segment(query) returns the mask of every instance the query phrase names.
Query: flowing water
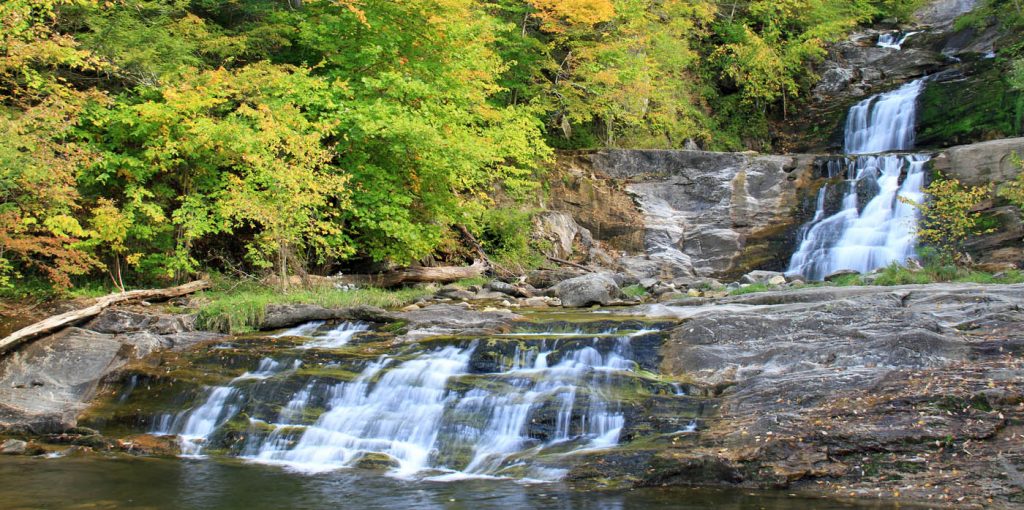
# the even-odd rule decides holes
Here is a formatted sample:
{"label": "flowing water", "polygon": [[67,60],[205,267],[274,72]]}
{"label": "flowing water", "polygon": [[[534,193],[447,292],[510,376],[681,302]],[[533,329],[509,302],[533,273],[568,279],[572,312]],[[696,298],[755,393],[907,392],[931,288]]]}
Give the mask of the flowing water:
{"label": "flowing water", "polygon": [[902,263],[915,256],[918,213],[915,207],[906,201],[919,202],[924,199],[925,166],[931,156],[920,154],[882,154],[889,151],[906,151],[914,148],[916,109],[916,101],[924,86],[924,80],[915,80],[895,90],[868,98],[850,108],[845,127],[844,156],[831,158],[821,165],[820,176],[829,181],[818,192],[814,217],[799,231],[799,246],[791,259],[787,273],[802,275],[812,280],[820,280],[837,271],[852,270],[863,273],[895,263]]}
{"label": "flowing water", "polygon": [[[698,431],[702,401],[679,382],[657,376],[654,355],[663,339],[662,324],[608,319],[590,323],[523,324],[519,329],[487,338],[450,338],[397,346],[364,324],[311,322],[270,336],[228,341],[206,347],[165,375],[127,374],[122,392],[113,398],[107,420],[95,423],[101,427],[110,422],[131,424],[125,432],[178,437],[183,457],[226,456],[310,474],[371,466],[398,478],[442,480],[488,477],[554,481],[563,478],[578,456],[615,447],[639,428],[669,435]],[[644,409],[646,395],[659,395],[659,410]],[[141,410],[155,406],[168,410],[151,414]]]}

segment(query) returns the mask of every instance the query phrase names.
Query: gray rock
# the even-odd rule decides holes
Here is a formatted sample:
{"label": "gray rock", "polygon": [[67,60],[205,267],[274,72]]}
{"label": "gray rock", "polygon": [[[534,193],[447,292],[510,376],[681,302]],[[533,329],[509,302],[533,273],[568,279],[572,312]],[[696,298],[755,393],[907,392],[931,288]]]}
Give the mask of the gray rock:
{"label": "gray rock", "polygon": [[535,289],[532,290],[528,288],[514,285],[498,280],[494,280],[487,283],[485,287],[492,291],[515,297],[526,298],[534,297],[534,293]]}
{"label": "gray rock", "polygon": [[106,375],[122,366],[140,351],[136,344],[122,342],[128,337],[103,334],[79,328],[71,327],[31,343],[5,357],[0,363],[0,429],[29,430],[38,433],[61,431],[75,426],[77,417],[94,393],[100,380]]}
{"label": "gray rock", "polygon": [[545,249],[545,255],[568,260],[574,254],[574,244],[578,238],[586,249],[592,245],[592,235],[577,223],[569,213],[554,211],[547,211],[536,216],[534,220],[534,237],[549,241],[549,247]]}
{"label": "gray rock", "polygon": [[935,169],[945,175],[956,178],[964,184],[972,186],[986,186],[993,182],[998,183],[1008,182],[1016,178],[1021,173],[1021,167],[1013,161],[1013,154],[1024,154],[1024,138],[1010,138],[954,147],[945,150],[932,160]]}
{"label": "gray rock", "polygon": [[0,454],[11,455],[20,455],[25,453],[28,445],[25,441],[14,439],[7,439],[0,446]]}
{"label": "gray rock", "polygon": [[553,290],[554,296],[560,299],[563,307],[582,307],[595,304],[608,305],[621,297],[621,289],[613,276],[606,273],[594,273],[564,281],[555,286]]}
{"label": "gray rock", "polygon": [[461,301],[466,301],[476,299],[476,294],[467,290],[455,287],[447,287],[440,290],[437,294],[438,297]]}
{"label": "gray rock", "polygon": [[561,282],[587,273],[581,269],[569,268],[560,268],[558,269],[545,269],[532,271],[527,274],[526,283],[538,289],[544,289],[552,287]]}
{"label": "gray rock", "polygon": [[797,183],[801,175],[809,176],[813,170],[813,156],[759,156],[750,154],[679,151],[607,150],[588,155],[591,166],[599,173],[623,181],[644,216],[646,257],[619,259],[624,271],[640,278],[672,279],[684,276],[718,276],[735,272],[740,268],[749,243],[785,229],[787,225],[798,226],[793,210],[798,204]]}
{"label": "gray rock", "polygon": [[114,334],[131,333],[145,331],[161,335],[165,335],[195,331],[194,322],[194,316],[188,315],[172,315],[140,313],[119,309],[107,309],[84,326],[87,329],[101,333]]}
{"label": "gray rock", "polygon": [[783,274],[784,273],[772,271],[755,270],[744,275],[739,281],[746,284],[764,283],[768,283],[771,279],[780,277],[784,279],[782,283],[785,283],[785,278]]}
{"label": "gray rock", "polygon": [[394,316],[379,307],[361,306],[345,308],[326,308],[318,305],[306,304],[273,304],[266,307],[265,315],[259,329],[266,330],[280,329],[316,320],[355,320],[386,323],[395,321]]}
{"label": "gray rock", "polygon": [[457,304],[435,304],[416,310],[394,314],[395,318],[407,322],[408,332],[398,340],[405,341],[411,341],[431,336],[446,335],[482,335],[507,331],[511,322],[522,317],[507,310],[489,311],[480,311],[474,310],[465,303]]}
{"label": "gray rock", "polygon": [[842,269],[833,272],[824,277],[824,281],[829,282],[833,282],[842,278],[843,277],[853,275],[857,275],[861,274],[857,271],[848,269]]}

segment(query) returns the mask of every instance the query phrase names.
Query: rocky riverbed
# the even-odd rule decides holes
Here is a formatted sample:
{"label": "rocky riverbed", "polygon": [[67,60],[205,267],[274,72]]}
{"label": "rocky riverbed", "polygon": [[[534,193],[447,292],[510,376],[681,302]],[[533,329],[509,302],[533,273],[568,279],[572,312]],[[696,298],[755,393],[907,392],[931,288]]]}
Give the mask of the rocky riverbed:
{"label": "rocky riverbed", "polygon": [[[796,288],[732,297],[664,297],[661,303],[630,304],[622,299],[612,276],[584,275],[573,292],[590,289],[595,305],[607,294],[612,306],[578,310],[554,306],[558,291],[533,288],[549,299],[542,308],[523,306],[528,299],[481,288],[467,301],[453,299],[449,290],[404,312],[361,309],[326,312],[308,307],[268,310],[268,326],[285,327],[316,319],[325,333],[352,319],[368,326],[352,333],[344,348],[293,350],[304,341],[278,336],[229,337],[193,331],[187,316],[114,309],[92,322],[40,340],[4,359],[0,367],[4,428],[13,439],[2,447],[10,453],[37,454],[58,451],[118,451],[147,455],[175,454],[178,446],[167,438],[149,435],[159,409],[181,409],[203,399],[203,388],[233,380],[252,391],[246,421],[279,412],[273,403],[317,379],[353,380],[367,361],[389,352],[409,361],[440,346],[474,346],[466,375],[453,376],[442,387],[456,395],[509,383],[509,360],[532,360],[543,351],[556,363],[588,344],[602,354],[626,337],[629,361],[601,395],[624,421],[615,446],[561,449],[521,458],[532,465],[559,470],[570,484],[589,488],[676,485],[708,485],[791,489],[839,496],[1006,509],[1022,503],[1024,460],[1024,285],[943,284],[918,286]],[[254,430],[244,420],[211,436],[211,454],[244,456]],[[556,408],[539,399],[523,438],[547,445],[558,432]],[[261,360],[281,355],[303,362],[297,372],[267,370]],[[395,465],[386,455],[379,460],[385,470]]]}

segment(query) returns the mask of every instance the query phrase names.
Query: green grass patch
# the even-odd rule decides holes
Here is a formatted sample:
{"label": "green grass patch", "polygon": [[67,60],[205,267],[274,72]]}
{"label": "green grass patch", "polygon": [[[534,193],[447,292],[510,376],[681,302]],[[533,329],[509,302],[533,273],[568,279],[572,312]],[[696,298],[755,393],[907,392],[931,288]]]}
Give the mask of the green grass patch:
{"label": "green grass patch", "polygon": [[459,287],[463,289],[467,289],[473,286],[481,286],[481,287],[491,281],[491,278],[484,276],[477,276],[479,277],[468,278],[462,279],[455,282],[452,285]]}
{"label": "green grass patch", "polygon": [[625,296],[629,298],[639,298],[644,297],[648,295],[648,291],[642,286],[637,284],[635,284],[623,288],[622,291]]}
{"label": "green grass patch", "polygon": [[422,297],[432,295],[434,290],[424,287],[411,287],[392,290],[375,288],[368,288],[346,291],[327,288],[317,289],[301,289],[282,291],[254,283],[227,288],[221,283],[213,290],[202,293],[198,297],[210,301],[200,309],[197,319],[197,325],[204,329],[236,334],[254,331],[263,320],[266,306],[272,304],[314,304],[331,308],[336,308],[366,305],[384,308],[398,308],[409,304]]}
{"label": "green grass patch", "polygon": [[747,286],[732,290],[729,294],[733,296],[743,295],[747,294],[770,291],[776,289],[776,287],[768,285],[767,283],[755,283]]}

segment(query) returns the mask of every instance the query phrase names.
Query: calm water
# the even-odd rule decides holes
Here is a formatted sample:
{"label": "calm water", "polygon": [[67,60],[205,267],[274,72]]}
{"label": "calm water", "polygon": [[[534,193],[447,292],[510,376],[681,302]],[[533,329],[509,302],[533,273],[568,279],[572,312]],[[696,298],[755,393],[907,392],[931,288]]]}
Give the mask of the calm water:
{"label": "calm water", "polygon": [[86,457],[53,459],[31,458],[0,458],[0,507],[7,510],[37,508],[110,509],[252,509],[263,508],[317,509],[323,508],[480,510],[495,508],[506,510],[531,509],[592,509],[609,510],[630,508],[651,509],[750,509],[783,510],[897,508],[891,505],[840,502],[796,497],[783,493],[754,493],[736,490],[649,489],[615,492],[575,491],[562,484],[527,484],[498,480],[464,480],[456,482],[403,481],[359,470],[341,470],[314,476],[290,473],[274,467],[240,463],[236,461],[127,458],[108,459]]}

